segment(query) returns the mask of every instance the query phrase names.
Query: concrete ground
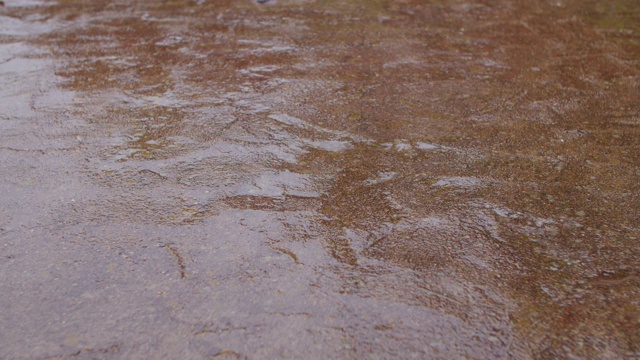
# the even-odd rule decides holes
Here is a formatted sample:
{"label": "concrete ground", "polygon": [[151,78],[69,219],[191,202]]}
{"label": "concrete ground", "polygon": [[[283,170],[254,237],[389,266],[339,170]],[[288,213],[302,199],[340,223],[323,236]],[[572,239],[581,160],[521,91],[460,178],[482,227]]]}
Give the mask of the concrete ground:
{"label": "concrete ground", "polygon": [[177,1],[5,0],[0,14],[0,359],[638,359],[640,352],[640,5],[637,0],[482,1],[362,0],[183,0]]}

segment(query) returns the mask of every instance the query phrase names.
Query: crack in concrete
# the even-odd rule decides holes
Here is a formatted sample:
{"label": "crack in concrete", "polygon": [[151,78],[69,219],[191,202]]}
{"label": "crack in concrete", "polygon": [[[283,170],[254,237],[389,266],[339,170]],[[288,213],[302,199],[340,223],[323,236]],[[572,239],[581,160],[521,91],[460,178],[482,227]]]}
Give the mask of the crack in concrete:
{"label": "crack in concrete", "polygon": [[177,261],[178,266],[180,270],[180,277],[182,278],[186,278],[186,267],[185,262],[183,257],[177,248],[172,244],[165,244],[160,246],[160,247],[168,249],[175,257]]}

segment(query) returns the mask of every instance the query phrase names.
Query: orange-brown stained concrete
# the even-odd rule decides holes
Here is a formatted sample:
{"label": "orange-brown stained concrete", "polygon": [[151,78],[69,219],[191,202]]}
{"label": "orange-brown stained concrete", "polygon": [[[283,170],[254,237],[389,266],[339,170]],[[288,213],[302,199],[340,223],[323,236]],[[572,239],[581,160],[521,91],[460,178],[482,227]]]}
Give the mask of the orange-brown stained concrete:
{"label": "orange-brown stained concrete", "polygon": [[272,0],[262,4],[249,1],[37,1],[7,1],[0,14],[0,358],[191,358],[477,358],[640,358],[640,3],[636,1],[359,1]]}

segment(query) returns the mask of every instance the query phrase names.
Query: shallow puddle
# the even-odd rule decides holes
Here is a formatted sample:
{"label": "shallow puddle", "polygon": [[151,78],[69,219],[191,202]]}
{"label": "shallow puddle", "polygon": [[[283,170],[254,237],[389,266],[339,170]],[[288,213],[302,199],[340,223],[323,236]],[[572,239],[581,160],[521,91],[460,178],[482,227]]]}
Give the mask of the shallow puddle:
{"label": "shallow puddle", "polygon": [[402,0],[134,1],[61,0],[57,2],[7,1],[0,9],[0,247],[0,358],[385,358],[640,358],[640,99],[640,4],[636,1],[433,1]]}

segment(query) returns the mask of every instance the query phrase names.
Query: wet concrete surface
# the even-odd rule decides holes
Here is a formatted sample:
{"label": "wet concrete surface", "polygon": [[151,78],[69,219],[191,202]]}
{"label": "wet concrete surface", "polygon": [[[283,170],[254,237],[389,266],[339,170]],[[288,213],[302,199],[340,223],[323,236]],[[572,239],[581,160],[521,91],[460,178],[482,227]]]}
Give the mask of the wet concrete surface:
{"label": "wet concrete surface", "polygon": [[1,359],[99,359],[434,358],[561,358],[640,359],[640,1],[421,1],[413,0],[131,1],[61,0],[57,2],[8,1],[0,9],[0,344]]}

